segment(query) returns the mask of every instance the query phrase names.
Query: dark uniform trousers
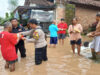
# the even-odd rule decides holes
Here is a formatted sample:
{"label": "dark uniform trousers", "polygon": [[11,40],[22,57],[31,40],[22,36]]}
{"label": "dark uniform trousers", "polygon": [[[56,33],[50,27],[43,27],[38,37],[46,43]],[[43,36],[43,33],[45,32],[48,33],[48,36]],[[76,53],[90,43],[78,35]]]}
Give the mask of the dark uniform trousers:
{"label": "dark uniform trousers", "polygon": [[20,40],[18,44],[14,47],[16,47],[16,52],[17,54],[19,49],[21,56],[22,57],[26,57],[26,52],[25,45],[23,40]]}
{"label": "dark uniform trousers", "polygon": [[[22,57],[26,57],[26,52],[25,45],[23,40],[20,40],[18,44],[14,47],[16,47],[16,53],[17,53],[19,49],[21,56]],[[25,31],[25,30],[22,26],[18,25],[15,29],[13,26],[12,33],[17,33]]]}
{"label": "dark uniform trousers", "polygon": [[42,63],[42,61],[47,61],[48,60],[47,55],[47,46],[40,48],[35,48],[35,64],[38,65]]}

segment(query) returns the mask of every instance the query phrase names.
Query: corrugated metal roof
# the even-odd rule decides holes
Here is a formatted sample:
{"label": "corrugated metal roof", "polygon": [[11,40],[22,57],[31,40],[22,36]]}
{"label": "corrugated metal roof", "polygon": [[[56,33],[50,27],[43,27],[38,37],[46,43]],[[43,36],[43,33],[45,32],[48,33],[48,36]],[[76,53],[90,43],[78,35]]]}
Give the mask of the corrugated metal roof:
{"label": "corrugated metal roof", "polygon": [[89,5],[91,5],[95,6],[100,7],[100,0],[68,0],[66,1],[77,3]]}
{"label": "corrugated metal roof", "polygon": [[25,5],[28,6],[31,4],[35,4],[39,5],[50,6],[54,5],[55,4],[47,0],[25,0]]}

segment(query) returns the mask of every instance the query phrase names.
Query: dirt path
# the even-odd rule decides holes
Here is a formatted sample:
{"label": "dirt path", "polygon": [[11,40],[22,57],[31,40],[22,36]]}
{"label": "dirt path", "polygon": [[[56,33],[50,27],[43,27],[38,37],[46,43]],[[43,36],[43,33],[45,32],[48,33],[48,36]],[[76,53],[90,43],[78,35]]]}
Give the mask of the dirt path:
{"label": "dirt path", "polygon": [[4,67],[5,62],[2,58],[0,53],[0,75],[100,75],[100,64],[96,63],[95,63],[92,61],[84,57],[80,57],[76,55],[73,55],[70,47],[68,38],[67,38],[64,46],[62,46],[58,45],[57,48],[48,48],[48,56],[49,60],[47,62],[43,62],[41,65],[37,66],[35,65],[34,60],[34,48],[33,44],[26,44],[27,53],[27,57],[24,59],[20,59],[20,56],[19,59],[18,63],[16,63],[16,71],[12,73],[9,72],[9,70],[5,70]]}

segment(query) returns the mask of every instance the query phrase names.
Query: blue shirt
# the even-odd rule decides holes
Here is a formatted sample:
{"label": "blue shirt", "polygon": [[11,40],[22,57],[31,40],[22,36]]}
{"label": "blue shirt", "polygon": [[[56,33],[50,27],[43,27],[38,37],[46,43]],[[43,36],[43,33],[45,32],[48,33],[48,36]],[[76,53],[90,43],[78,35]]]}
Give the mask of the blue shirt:
{"label": "blue shirt", "polygon": [[50,35],[50,37],[57,37],[58,35],[57,34],[58,28],[55,24],[51,24],[49,27]]}

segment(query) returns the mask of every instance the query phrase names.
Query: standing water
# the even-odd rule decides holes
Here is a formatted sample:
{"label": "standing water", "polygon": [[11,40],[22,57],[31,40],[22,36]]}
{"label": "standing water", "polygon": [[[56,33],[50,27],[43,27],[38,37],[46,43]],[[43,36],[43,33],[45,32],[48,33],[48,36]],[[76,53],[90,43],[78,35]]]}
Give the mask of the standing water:
{"label": "standing water", "polygon": [[[57,47],[55,48],[48,48],[48,56],[49,60],[46,62],[42,62],[42,64],[37,66],[35,65],[34,60],[34,48],[33,44],[27,43],[26,44],[27,53],[27,57],[23,59],[21,59],[19,54],[18,53],[19,59],[19,60],[16,64],[16,68],[15,72],[12,73],[7,70],[4,69],[5,62],[2,57],[0,53],[0,75],[100,75],[100,64],[98,63],[96,63],[89,59],[87,57],[91,56],[90,49],[91,48],[86,48],[82,47],[82,49],[81,54],[84,56],[73,55],[69,42],[69,40],[70,39],[66,38],[65,43],[65,45],[61,46],[63,45],[57,45]],[[49,38],[48,41],[49,43]],[[87,37],[86,39],[88,39]]]}
{"label": "standing water", "polygon": [[[90,42],[88,47],[82,46],[81,47],[81,55],[83,55],[83,56],[88,58],[91,57],[92,57],[91,50],[90,48],[91,42]],[[77,52],[77,47],[75,50],[76,54]]]}

